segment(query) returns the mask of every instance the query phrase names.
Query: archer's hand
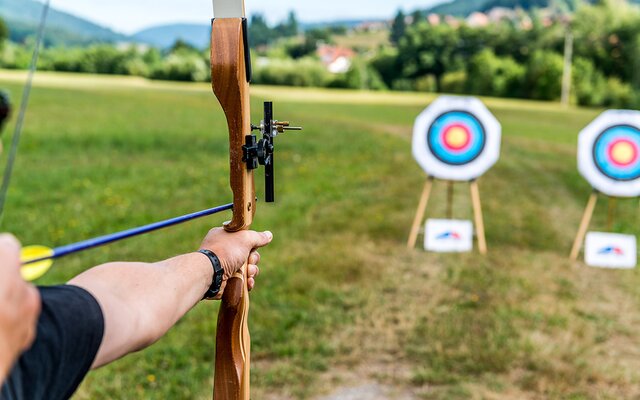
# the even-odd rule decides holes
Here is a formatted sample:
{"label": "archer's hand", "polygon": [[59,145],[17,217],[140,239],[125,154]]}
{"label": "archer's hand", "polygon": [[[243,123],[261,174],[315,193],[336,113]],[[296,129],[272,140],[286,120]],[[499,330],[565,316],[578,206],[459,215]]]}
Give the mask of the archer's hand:
{"label": "archer's hand", "polygon": [[37,318],[39,317],[41,304],[39,293],[34,286],[24,281],[20,274],[20,244],[12,235],[0,235],[0,385],[17,357],[31,345],[35,337]]}
{"label": "archer's hand", "polygon": [[202,249],[207,249],[214,252],[219,258],[225,271],[224,281],[221,292],[222,293],[226,285],[226,281],[242,268],[245,263],[249,262],[248,271],[248,286],[250,291],[255,285],[255,279],[259,274],[259,270],[258,265],[260,261],[260,255],[256,250],[267,245],[273,240],[273,236],[271,232],[265,232],[261,233],[253,231],[243,231],[235,233],[227,233],[221,228],[217,228],[209,231],[201,246]]}

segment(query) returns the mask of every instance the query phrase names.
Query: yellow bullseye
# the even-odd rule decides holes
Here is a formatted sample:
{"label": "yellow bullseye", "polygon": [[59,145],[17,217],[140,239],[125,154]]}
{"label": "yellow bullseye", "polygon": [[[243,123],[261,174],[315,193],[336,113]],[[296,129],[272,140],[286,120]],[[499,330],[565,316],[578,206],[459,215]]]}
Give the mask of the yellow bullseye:
{"label": "yellow bullseye", "polygon": [[611,150],[611,156],[615,162],[621,165],[627,165],[632,163],[637,157],[637,153],[635,147],[630,143],[626,141],[621,141],[613,146]]}
{"label": "yellow bullseye", "polygon": [[469,138],[468,133],[464,128],[460,127],[453,127],[447,131],[445,135],[445,141],[450,148],[458,149],[463,148],[468,142]]}
{"label": "yellow bullseye", "polygon": [[21,272],[23,279],[30,282],[38,279],[45,275],[49,271],[53,264],[53,260],[50,259],[28,264],[30,261],[53,256],[53,250],[47,247],[41,246],[27,246],[22,249],[21,254],[21,261],[23,264],[21,268]]}

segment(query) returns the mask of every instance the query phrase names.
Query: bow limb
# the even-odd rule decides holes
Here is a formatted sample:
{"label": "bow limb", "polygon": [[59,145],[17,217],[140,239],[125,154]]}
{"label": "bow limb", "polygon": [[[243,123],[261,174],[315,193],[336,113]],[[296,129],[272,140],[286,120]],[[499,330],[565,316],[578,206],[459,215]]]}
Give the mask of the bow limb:
{"label": "bow limb", "polygon": [[[225,231],[234,232],[249,229],[255,212],[255,193],[253,171],[248,169],[243,159],[243,148],[245,137],[251,133],[249,87],[246,56],[244,18],[215,18],[212,25],[211,65],[213,90],[223,109],[228,123],[230,142],[230,182],[234,197],[233,219],[225,224]],[[244,264],[242,270],[228,280],[223,296],[218,318],[214,388],[214,400],[250,400],[250,338],[248,326],[249,296],[247,283],[248,263]]]}

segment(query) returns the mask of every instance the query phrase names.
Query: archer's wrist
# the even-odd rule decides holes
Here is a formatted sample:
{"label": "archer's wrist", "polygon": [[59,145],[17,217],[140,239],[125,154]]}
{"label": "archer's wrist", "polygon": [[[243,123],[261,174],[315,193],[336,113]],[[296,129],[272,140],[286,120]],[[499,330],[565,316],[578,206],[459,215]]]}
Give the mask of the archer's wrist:
{"label": "archer's wrist", "polygon": [[194,291],[194,295],[201,296],[208,290],[212,283],[213,277],[211,263],[203,255],[194,252],[178,256],[172,259],[163,262],[169,269],[174,271],[184,277],[189,279],[185,282],[189,287],[185,290]]}
{"label": "archer's wrist", "polygon": [[221,261],[218,257],[213,251],[206,249],[202,249],[197,252],[206,257],[209,261],[211,265],[212,270],[212,274],[211,285],[202,299],[209,300],[217,298],[221,291],[223,287],[225,271],[223,265]]}

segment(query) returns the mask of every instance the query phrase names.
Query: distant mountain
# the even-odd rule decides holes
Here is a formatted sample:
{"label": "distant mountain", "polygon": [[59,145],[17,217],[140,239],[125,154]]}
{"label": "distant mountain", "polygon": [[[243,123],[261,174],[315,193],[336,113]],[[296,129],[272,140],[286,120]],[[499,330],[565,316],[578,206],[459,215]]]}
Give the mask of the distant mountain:
{"label": "distant mountain", "polygon": [[147,43],[157,47],[164,48],[170,47],[178,40],[184,41],[198,48],[205,48],[209,45],[210,39],[211,29],[210,25],[192,24],[174,24],[158,26],[146,29],[132,35],[132,39],[137,42]]}
{"label": "distant mountain", "polygon": [[[204,48],[209,46],[211,29],[209,25],[191,24],[172,24],[152,27],[138,32],[131,36],[132,40],[139,42],[148,43],[154,46],[164,48],[172,46],[178,40],[182,40],[198,48]],[[338,21],[333,21],[309,23],[301,23],[300,28],[304,30],[334,27],[341,27],[352,28],[360,25],[366,22],[378,22],[367,20],[340,20]]]}
{"label": "distant mountain", "polygon": [[[455,0],[450,2],[438,5],[428,10],[428,12],[458,16],[467,16],[478,11],[485,12],[497,7],[514,8],[521,8],[527,10],[535,8],[542,8],[547,7],[552,3],[565,3],[570,8],[574,8],[576,4],[581,0]],[[632,3],[640,4],[640,0],[628,0]]]}
{"label": "distant mountain", "polygon": [[[304,31],[312,29],[319,29],[337,27],[344,27],[348,29],[354,28],[367,23],[381,22],[386,21],[382,19],[376,20],[366,19],[351,19],[349,20],[342,20],[321,22],[303,23],[300,24],[300,28]],[[389,16],[390,21],[394,16]]]}
{"label": "distant mountain", "polygon": [[[48,30],[46,39],[48,44],[82,44],[95,41],[112,42],[124,41],[129,40],[126,36],[86,20],[52,8],[48,16],[47,25]],[[43,3],[33,0],[0,0],[0,15],[5,21],[9,27],[12,41],[22,41],[27,36],[33,33],[39,22],[42,10]]]}

